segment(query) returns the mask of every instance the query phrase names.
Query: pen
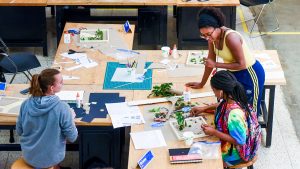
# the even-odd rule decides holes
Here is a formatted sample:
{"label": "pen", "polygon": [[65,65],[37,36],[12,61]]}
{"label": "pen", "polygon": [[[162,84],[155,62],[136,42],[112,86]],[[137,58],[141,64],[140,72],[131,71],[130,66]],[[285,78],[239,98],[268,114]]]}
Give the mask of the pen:
{"label": "pen", "polygon": [[131,50],[130,50],[118,48],[119,49],[115,49],[122,52],[132,53],[136,54],[140,54],[141,53]]}

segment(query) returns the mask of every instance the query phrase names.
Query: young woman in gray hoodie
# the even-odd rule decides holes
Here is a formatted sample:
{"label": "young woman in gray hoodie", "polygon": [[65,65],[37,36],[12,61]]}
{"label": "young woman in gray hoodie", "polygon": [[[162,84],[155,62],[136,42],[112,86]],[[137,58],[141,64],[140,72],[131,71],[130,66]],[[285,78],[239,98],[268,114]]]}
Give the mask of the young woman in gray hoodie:
{"label": "young woman in gray hoodie", "polygon": [[60,91],[63,85],[63,81],[61,73],[55,69],[45,69],[39,74],[33,75],[29,92],[32,96],[22,103],[16,126],[16,131],[20,136],[20,141],[23,157],[29,165],[39,168],[46,168],[54,166],[56,169],[60,168],[58,164],[65,158],[66,140],[73,142],[77,139],[78,134],[73,118],[74,117],[68,104],[61,101],[55,94]]}

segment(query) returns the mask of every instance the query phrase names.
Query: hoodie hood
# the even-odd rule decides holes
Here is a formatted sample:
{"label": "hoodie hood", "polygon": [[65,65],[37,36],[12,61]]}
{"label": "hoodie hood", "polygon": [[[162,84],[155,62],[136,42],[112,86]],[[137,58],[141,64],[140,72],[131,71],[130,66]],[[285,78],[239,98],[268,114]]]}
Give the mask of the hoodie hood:
{"label": "hoodie hood", "polygon": [[30,97],[28,101],[28,105],[32,108],[27,112],[32,116],[41,116],[47,113],[52,109],[58,104],[60,100],[58,96],[54,95],[50,95],[52,96],[33,97]]}

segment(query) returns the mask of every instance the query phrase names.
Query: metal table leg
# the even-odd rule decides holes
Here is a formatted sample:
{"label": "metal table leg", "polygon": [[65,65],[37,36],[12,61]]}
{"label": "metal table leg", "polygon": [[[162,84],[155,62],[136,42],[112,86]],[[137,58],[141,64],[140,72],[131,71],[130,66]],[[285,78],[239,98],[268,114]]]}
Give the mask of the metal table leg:
{"label": "metal table leg", "polygon": [[[271,146],[272,136],[273,118],[274,114],[274,110],[275,92],[275,85],[266,85],[265,87],[264,85],[264,90],[263,92],[261,106],[262,104],[262,109],[264,120],[263,122],[260,122],[262,128],[266,128],[267,135],[266,136],[266,147],[268,148]],[[265,94],[265,90],[268,89],[269,89],[269,93],[268,110],[266,107]]]}

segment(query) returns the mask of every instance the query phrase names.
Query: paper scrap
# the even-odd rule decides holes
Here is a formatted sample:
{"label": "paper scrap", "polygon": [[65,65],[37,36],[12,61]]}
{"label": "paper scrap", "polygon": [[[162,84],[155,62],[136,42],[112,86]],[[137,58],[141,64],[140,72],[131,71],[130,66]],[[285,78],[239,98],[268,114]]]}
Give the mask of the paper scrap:
{"label": "paper scrap", "polygon": [[69,54],[66,52],[64,53],[59,54],[64,57],[69,58],[73,60],[75,60],[81,58],[86,58],[87,56],[87,54],[85,53],[77,53]]}
{"label": "paper scrap", "polygon": [[169,63],[171,61],[168,59],[164,59],[160,61],[160,63],[165,64],[165,65]]}
{"label": "paper scrap", "polygon": [[70,71],[78,69],[84,66],[82,65],[77,65],[75,66],[70,67],[66,68],[65,69],[65,70]]}
{"label": "paper scrap", "polygon": [[265,79],[271,80],[274,79],[284,79],[284,75],[283,71],[266,71],[265,74]]}
{"label": "paper scrap", "polygon": [[257,53],[259,54],[255,54],[254,57],[258,59],[270,59],[270,56],[266,53]]}
{"label": "paper scrap", "polygon": [[265,61],[262,61],[261,63],[263,67],[265,70],[270,69],[274,69],[278,67],[278,65],[273,62],[275,61],[269,60]]}
{"label": "paper scrap", "polygon": [[77,76],[73,76],[63,75],[62,74],[63,80],[77,80],[81,78]]}
{"label": "paper scrap", "polygon": [[140,132],[130,133],[130,135],[133,141],[136,150],[137,149],[148,149],[160,147],[163,147],[167,145],[164,138],[162,133],[161,130],[152,130],[150,131],[146,131]]}
{"label": "paper scrap", "polygon": [[105,104],[107,111],[111,118],[112,122],[114,128],[117,128],[126,126],[130,126],[133,124],[140,124],[145,123],[145,121],[142,115],[138,106],[128,106],[126,102],[123,102],[119,103],[107,103]]}
{"label": "paper scrap", "polygon": [[[113,82],[127,82],[142,83],[144,79],[139,77],[143,76],[144,75],[139,75],[134,72],[127,72],[129,71],[128,68],[116,68],[115,72],[111,80]],[[146,69],[144,69],[144,72],[146,72]],[[133,71],[135,70],[130,70]]]}
{"label": "paper scrap", "polygon": [[169,77],[184,77],[197,76],[201,76],[203,73],[203,71],[201,71],[201,68],[195,67],[179,67],[181,68],[177,68],[173,70],[168,70],[167,72]]}
{"label": "paper scrap", "polygon": [[59,100],[68,101],[76,101],[77,92],[78,94],[79,92],[79,96],[80,100],[83,100],[84,91],[80,90],[81,91],[68,91],[62,90],[64,91],[61,91],[55,94],[57,96],[61,99]]}

